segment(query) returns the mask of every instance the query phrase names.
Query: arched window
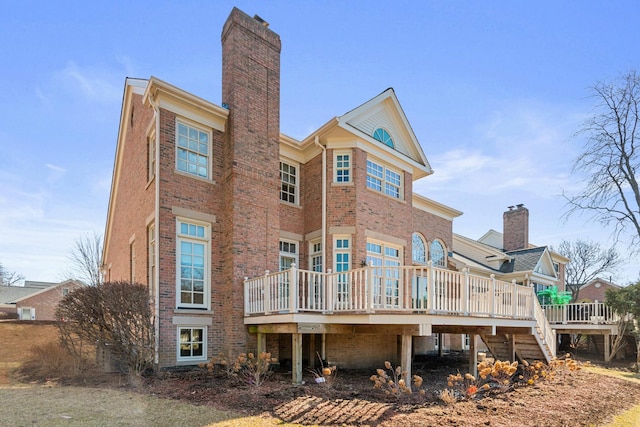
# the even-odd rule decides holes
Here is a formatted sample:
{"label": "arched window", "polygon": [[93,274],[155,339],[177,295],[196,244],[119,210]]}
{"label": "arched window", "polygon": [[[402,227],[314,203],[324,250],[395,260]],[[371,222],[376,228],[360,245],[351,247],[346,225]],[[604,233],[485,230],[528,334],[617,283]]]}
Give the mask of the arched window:
{"label": "arched window", "polygon": [[381,128],[377,128],[374,132],[372,136],[373,136],[373,138],[379,141],[392,148],[394,148],[394,143],[392,138],[388,132],[385,129]]}
{"label": "arched window", "polygon": [[434,266],[441,267],[446,267],[446,261],[444,247],[440,241],[434,240],[430,246],[430,259],[433,263]]}
{"label": "arched window", "polygon": [[412,240],[412,256],[413,262],[422,263],[426,263],[426,247],[423,237],[418,233],[413,233]]}

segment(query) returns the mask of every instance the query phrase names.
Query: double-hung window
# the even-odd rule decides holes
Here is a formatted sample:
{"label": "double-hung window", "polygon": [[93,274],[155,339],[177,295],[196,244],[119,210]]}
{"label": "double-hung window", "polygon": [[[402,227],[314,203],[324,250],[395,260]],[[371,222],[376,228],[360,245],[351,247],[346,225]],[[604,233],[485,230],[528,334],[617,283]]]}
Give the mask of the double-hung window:
{"label": "double-hung window", "polygon": [[210,238],[210,226],[205,223],[201,223],[190,220],[179,220],[177,222],[177,307],[182,308],[201,308],[205,309],[210,307],[210,274],[209,270]]}
{"label": "double-hung window", "polygon": [[210,168],[211,137],[210,133],[178,120],[177,125],[176,147],[177,151],[176,157],[176,168],[180,171],[203,178],[209,178]]}
{"label": "double-hung window", "polygon": [[280,161],[280,171],[281,187],[280,200],[297,205],[298,185],[298,168],[291,164]]}
{"label": "double-hung window", "polygon": [[368,158],[367,163],[367,178],[366,183],[367,187],[380,192],[394,198],[401,199],[403,198],[402,185],[402,175],[398,172]]}
{"label": "double-hung window", "polygon": [[338,151],[334,155],[334,183],[351,183],[351,153]]}

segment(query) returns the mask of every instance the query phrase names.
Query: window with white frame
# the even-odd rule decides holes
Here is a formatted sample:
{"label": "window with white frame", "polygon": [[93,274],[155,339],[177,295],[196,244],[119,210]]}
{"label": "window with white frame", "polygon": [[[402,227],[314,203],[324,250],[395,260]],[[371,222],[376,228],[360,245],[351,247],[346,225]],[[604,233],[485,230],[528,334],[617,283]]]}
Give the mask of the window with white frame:
{"label": "window with white frame", "polygon": [[204,360],[207,358],[206,345],[206,327],[178,327],[178,361],[191,361]]}
{"label": "window with white frame", "polygon": [[156,156],[156,144],[155,131],[148,137],[147,144],[147,153],[148,157],[147,161],[148,175],[148,181],[150,181],[154,178],[155,174]]}
{"label": "window with white frame", "polygon": [[310,248],[309,252],[310,256],[310,260],[309,263],[311,267],[311,271],[318,272],[323,272],[322,245],[322,240],[316,240],[309,243]]}
{"label": "window with white frame", "polygon": [[426,245],[423,237],[418,233],[413,233],[412,238],[412,259],[414,263],[426,263]]}
{"label": "window with white frame", "polygon": [[155,295],[155,256],[156,252],[155,239],[155,224],[150,224],[147,231],[148,237],[148,257],[147,261],[148,265],[148,284],[150,291],[151,295]]}
{"label": "window with white frame", "polygon": [[373,271],[374,283],[373,293],[374,297],[374,305],[381,307],[399,307],[400,272],[398,268],[401,264],[402,249],[400,247],[383,242],[368,240],[366,245],[367,253],[366,259],[368,265],[375,267]]}
{"label": "window with white frame", "polygon": [[439,240],[434,240],[430,246],[430,259],[433,263],[434,266],[441,267],[446,267],[446,256],[443,244]]}
{"label": "window with white frame", "polygon": [[177,121],[177,128],[176,147],[177,151],[176,166],[177,170],[203,178],[209,178],[210,160],[211,144],[210,142],[211,138],[210,133],[206,131],[180,121]]}
{"label": "window with white frame", "polygon": [[279,267],[280,271],[284,271],[290,269],[293,263],[298,264],[298,243],[293,241],[284,240],[280,240],[279,245],[280,259],[279,263]]}
{"label": "window with white frame", "polygon": [[210,304],[209,255],[210,251],[210,228],[209,224],[196,222],[191,220],[179,220],[177,222],[177,284],[178,290],[177,307],[182,308],[208,308]]}
{"label": "window with white frame", "polygon": [[367,159],[367,187],[385,194],[391,197],[401,199],[403,198],[402,185],[402,176],[400,173],[372,160]]}
{"label": "window with white frame", "polygon": [[[351,258],[350,237],[346,236],[334,236],[334,267],[336,273],[342,273],[351,269]],[[349,274],[339,274],[337,277],[337,282],[336,295],[338,304],[346,307],[350,299],[350,295]]]}
{"label": "window with white frame", "polygon": [[280,168],[281,190],[280,196],[281,200],[293,204],[297,204],[298,185],[297,168],[296,166],[280,161]]}
{"label": "window with white frame", "polygon": [[349,152],[336,151],[334,154],[334,183],[347,183],[351,182],[351,153]]}

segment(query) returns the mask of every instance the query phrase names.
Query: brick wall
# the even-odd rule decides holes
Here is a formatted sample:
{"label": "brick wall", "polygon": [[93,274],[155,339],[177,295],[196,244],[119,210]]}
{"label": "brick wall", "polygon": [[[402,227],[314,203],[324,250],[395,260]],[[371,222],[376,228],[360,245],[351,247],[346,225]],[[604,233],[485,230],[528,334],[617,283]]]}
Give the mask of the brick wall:
{"label": "brick wall", "polygon": [[142,96],[133,94],[131,101],[131,113],[124,125],[127,126],[125,142],[120,147],[123,152],[121,158],[121,169],[115,201],[111,206],[111,216],[115,219],[112,223],[108,252],[108,258],[104,260],[104,265],[110,267],[110,277],[105,278],[112,281],[129,280],[131,272],[130,263],[130,241],[133,240],[135,248],[135,280],[147,284],[147,264],[146,260],[147,244],[146,218],[154,212],[155,208],[154,202],[155,192],[154,183],[148,184],[147,160],[148,156],[147,137],[147,130],[153,116],[153,110],[142,105]]}

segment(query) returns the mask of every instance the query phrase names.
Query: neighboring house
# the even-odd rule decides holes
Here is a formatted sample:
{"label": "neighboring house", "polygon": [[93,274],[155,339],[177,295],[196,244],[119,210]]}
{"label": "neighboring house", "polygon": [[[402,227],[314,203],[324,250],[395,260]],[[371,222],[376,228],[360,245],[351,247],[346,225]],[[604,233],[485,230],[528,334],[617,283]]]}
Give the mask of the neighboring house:
{"label": "neighboring house", "polygon": [[600,278],[596,278],[590,282],[580,287],[579,296],[579,302],[589,303],[596,302],[605,302],[605,297],[606,291],[610,289],[620,289],[621,287],[609,281]]}
{"label": "neighboring house", "polygon": [[493,275],[497,278],[504,281],[512,281],[527,286],[532,286],[536,293],[552,286],[557,286],[559,291],[565,290],[565,268],[570,259],[550,250],[547,246],[537,246],[529,243],[529,210],[521,204],[516,206],[511,206],[503,215],[503,234],[494,230],[490,230],[477,241],[454,233],[453,238],[453,255],[451,259],[458,269],[467,268],[471,272],[484,276]]}
{"label": "neighboring house", "polygon": [[[476,336],[507,343],[502,357],[552,358],[555,344],[530,287],[513,285],[512,278],[555,284],[553,256],[544,249],[535,263],[512,247],[507,252],[491,248],[495,260],[474,263],[453,252],[458,239],[452,232],[453,221],[461,212],[413,192],[413,183],[433,172],[392,88],[388,89],[353,110],[332,119],[300,141],[280,133],[280,39],[260,18],[253,19],[234,7],[222,30],[222,101],[219,106],[158,79],[126,79],[104,243],[103,267],[106,280],[125,280],[148,283],[156,317],[157,366],[194,365],[222,353],[232,358],[240,352],[268,350],[282,362],[291,361],[294,381],[300,381],[303,365],[312,365],[319,355],[343,368],[377,366],[390,359],[410,370],[411,355],[428,347],[439,334],[469,335],[470,354],[475,355]],[[507,281],[491,280],[493,270]],[[526,257],[529,276],[520,271]],[[475,276],[455,270],[467,266]]]}
{"label": "neighboring house", "polygon": [[65,295],[79,287],[84,286],[80,281],[68,280],[60,283],[25,281],[24,286],[20,286],[0,287],[0,312],[4,312],[7,316],[16,317],[21,320],[56,320],[55,313],[56,307]]}

